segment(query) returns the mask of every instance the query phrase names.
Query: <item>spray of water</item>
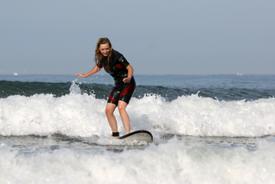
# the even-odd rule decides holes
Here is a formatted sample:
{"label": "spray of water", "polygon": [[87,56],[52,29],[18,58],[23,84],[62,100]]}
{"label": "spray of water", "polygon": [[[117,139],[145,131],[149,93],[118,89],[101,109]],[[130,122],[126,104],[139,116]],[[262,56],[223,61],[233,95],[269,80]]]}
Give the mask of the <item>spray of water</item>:
{"label": "spray of water", "polygon": [[71,82],[70,90],[69,88],[70,92],[70,94],[81,94],[81,90],[79,86],[81,83],[82,82],[79,82],[77,78],[75,79]]}

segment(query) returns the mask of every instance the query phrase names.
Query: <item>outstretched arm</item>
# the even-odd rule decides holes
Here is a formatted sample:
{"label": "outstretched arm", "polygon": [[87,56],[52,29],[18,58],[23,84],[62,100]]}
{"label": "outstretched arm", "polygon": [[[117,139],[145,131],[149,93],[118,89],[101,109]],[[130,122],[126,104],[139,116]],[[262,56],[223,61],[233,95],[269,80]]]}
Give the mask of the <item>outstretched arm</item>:
{"label": "outstretched arm", "polygon": [[96,65],[96,66],[86,73],[82,74],[83,73],[76,73],[77,78],[78,77],[85,78],[90,76],[100,71],[102,69],[100,68]]}

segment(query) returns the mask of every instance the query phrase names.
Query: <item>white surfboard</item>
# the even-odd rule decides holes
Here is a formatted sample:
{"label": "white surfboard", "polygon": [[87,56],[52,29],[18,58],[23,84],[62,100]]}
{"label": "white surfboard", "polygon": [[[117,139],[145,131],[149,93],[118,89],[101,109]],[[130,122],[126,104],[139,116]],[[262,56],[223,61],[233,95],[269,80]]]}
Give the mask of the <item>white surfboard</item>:
{"label": "white surfboard", "polygon": [[127,134],[120,137],[119,138],[119,139],[129,142],[133,142],[133,141],[149,143],[153,142],[153,136],[149,131],[145,130],[138,130]]}
{"label": "white surfboard", "polygon": [[101,137],[97,136],[89,137],[83,137],[75,138],[74,140],[84,143],[93,145],[106,146],[131,146],[146,145],[152,142],[153,142],[153,136],[149,131],[145,130],[137,130],[119,137],[118,138],[114,137]]}

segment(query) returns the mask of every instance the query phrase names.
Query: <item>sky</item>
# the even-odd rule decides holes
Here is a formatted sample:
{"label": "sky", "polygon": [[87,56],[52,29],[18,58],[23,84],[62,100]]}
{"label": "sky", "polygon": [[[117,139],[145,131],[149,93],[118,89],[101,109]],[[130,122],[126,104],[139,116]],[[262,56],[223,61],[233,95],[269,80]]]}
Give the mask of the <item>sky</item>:
{"label": "sky", "polygon": [[147,0],[99,0],[0,0],[0,74],[11,74],[15,72],[21,74],[73,74],[77,72],[86,72],[94,66],[94,51],[96,43],[99,37],[107,37],[111,40],[114,49],[122,53],[134,68],[136,74],[164,75],[171,74],[275,74],[275,0],[269,0]]}

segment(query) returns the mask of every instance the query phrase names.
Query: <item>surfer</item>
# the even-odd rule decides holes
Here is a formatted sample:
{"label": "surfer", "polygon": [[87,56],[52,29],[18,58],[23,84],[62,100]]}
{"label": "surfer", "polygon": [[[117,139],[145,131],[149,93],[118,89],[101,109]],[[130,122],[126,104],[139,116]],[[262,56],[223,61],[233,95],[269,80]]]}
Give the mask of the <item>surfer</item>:
{"label": "surfer", "polygon": [[119,137],[119,134],[117,125],[117,121],[114,115],[114,112],[117,106],[118,107],[119,113],[124,126],[125,132],[130,134],[131,128],[130,120],[126,108],[136,87],[135,80],[133,76],[133,68],[122,54],[112,48],[112,44],[108,38],[104,37],[99,39],[96,46],[95,53],[95,66],[91,70],[86,73],[77,73],[76,76],[83,78],[88,77],[100,71],[102,68],[113,77],[115,84],[109,95],[105,111],[109,125],[112,131],[112,136]]}

